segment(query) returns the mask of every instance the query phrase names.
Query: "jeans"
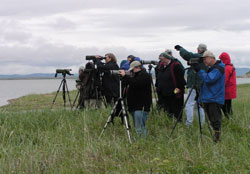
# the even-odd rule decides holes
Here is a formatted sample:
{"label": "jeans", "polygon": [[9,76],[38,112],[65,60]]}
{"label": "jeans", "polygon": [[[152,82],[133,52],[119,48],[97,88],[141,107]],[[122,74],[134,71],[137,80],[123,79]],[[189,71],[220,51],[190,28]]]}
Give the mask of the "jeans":
{"label": "jeans", "polygon": [[[197,90],[193,89],[187,102],[186,105],[185,109],[187,118],[185,124],[186,125],[191,125],[193,121],[193,111],[195,110],[197,118],[200,119],[198,118],[198,114],[197,101],[195,99],[196,95],[196,91]],[[201,125],[203,125],[205,120],[205,115],[204,111],[202,107],[198,107],[201,109],[199,109],[200,113],[200,117]],[[189,94],[192,88],[188,88],[187,93],[188,94]]]}
{"label": "jeans", "polygon": [[147,132],[146,127],[146,122],[148,114],[149,113],[141,110],[137,110],[133,112],[132,113],[133,120],[137,135],[140,136],[142,136],[146,137]]}

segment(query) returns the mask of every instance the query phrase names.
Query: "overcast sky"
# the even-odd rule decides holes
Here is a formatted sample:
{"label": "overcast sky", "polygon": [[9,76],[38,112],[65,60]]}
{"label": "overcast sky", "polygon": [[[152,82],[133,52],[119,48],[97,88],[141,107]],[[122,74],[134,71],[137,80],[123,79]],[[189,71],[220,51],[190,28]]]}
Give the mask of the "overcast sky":
{"label": "overcast sky", "polygon": [[145,60],[157,60],[159,54],[167,48],[173,49],[174,56],[181,59],[178,53],[173,48],[177,43],[190,51],[195,52],[198,44],[203,43],[207,44],[209,50],[215,53],[217,57],[223,52],[227,52],[231,55],[232,63],[237,67],[250,67],[250,0],[244,0],[152,0],[44,0],[40,1],[30,0],[0,0],[0,74],[54,73],[56,68],[72,68],[74,73],[78,71],[78,67],[86,63],[85,58],[86,55],[103,55],[110,52],[114,53],[120,61],[129,55],[133,54]]}

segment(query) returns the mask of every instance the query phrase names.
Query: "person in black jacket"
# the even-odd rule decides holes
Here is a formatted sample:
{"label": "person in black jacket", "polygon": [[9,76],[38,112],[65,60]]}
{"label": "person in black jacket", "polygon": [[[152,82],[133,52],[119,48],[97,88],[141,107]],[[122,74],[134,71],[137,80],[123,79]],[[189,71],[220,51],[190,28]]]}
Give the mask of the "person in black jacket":
{"label": "person in black jacket", "polygon": [[105,97],[107,103],[109,104],[113,104],[116,99],[117,101],[117,99],[119,95],[119,77],[116,75],[112,75],[110,72],[110,70],[119,70],[119,67],[117,63],[117,60],[114,54],[110,53],[107,53],[105,56],[105,64],[101,62],[100,58],[102,57],[100,56],[96,56],[95,62],[97,66],[97,69],[102,73],[104,73],[102,77],[102,82],[103,94]]}
{"label": "person in black jacket", "polygon": [[169,116],[170,116],[174,115],[177,120],[179,118],[178,122],[182,120],[182,109],[184,102],[184,91],[186,82],[184,78],[184,70],[180,63],[176,60],[172,56],[165,52],[164,52],[160,54],[159,58],[161,62],[161,66],[158,68],[157,85],[157,89],[162,100],[163,108],[164,106],[164,111],[168,112]]}
{"label": "person in black jacket", "polygon": [[128,111],[132,114],[135,128],[138,135],[138,136],[142,136],[146,137],[146,122],[148,114],[150,110],[150,107],[152,103],[151,79],[151,77],[142,66],[140,62],[139,61],[135,61],[130,64],[130,68],[129,71],[132,71],[132,76],[126,76],[124,70],[120,70],[121,74],[124,78],[128,84],[129,86],[127,95]]}

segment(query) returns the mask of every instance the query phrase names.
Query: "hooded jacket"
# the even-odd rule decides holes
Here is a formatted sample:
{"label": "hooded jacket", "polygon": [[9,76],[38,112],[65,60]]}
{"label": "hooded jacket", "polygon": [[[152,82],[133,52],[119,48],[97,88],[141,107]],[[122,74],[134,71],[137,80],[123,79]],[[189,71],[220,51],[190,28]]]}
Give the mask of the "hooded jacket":
{"label": "hooded jacket", "polygon": [[229,54],[225,52],[223,52],[219,57],[225,65],[225,100],[231,99],[235,99],[237,97],[237,93],[236,76],[236,72],[234,67],[232,63],[231,65],[231,60]]}
{"label": "hooded jacket", "polygon": [[205,70],[201,69],[198,73],[198,74],[201,78],[203,80],[203,84],[200,91],[200,96],[199,101],[202,103],[213,103],[224,104],[225,92],[225,77],[224,70],[225,66],[221,61],[217,61],[214,65],[209,68],[207,72]]}

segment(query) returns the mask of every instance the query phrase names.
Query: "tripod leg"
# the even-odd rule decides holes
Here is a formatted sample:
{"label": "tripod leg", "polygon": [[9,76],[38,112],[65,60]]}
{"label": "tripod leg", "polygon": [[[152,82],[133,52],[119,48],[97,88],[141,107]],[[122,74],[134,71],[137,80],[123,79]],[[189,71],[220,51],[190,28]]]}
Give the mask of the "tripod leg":
{"label": "tripod leg", "polygon": [[130,133],[128,123],[127,117],[128,117],[127,113],[125,109],[124,101],[121,99],[122,112],[124,121],[125,121],[126,131],[127,129],[128,138],[131,145],[132,143]]}
{"label": "tripod leg", "polygon": [[71,100],[70,97],[68,87],[66,80],[65,79],[65,84],[68,97],[71,108],[72,108]]}
{"label": "tripod leg", "polygon": [[180,114],[179,112],[178,119],[176,121],[174,126],[170,134],[169,139],[171,137],[179,121],[181,117],[182,112],[183,114],[183,109],[184,109],[189,98],[193,90],[193,88],[192,88],[189,93],[185,102],[182,108]]}
{"label": "tripod leg", "polygon": [[74,101],[71,109],[73,109],[73,108],[75,105],[77,99],[78,99],[80,92],[80,90],[78,90],[76,97]]}
{"label": "tripod leg", "polygon": [[[198,114],[199,124],[200,130],[200,134],[201,140],[202,142],[202,129],[201,120],[200,115],[201,117],[200,111],[200,107],[198,101],[196,101]],[[196,91],[196,95],[198,93],[197,89]]]}
{"label": "tripod leg", "polygon": [[52,103],[51,108],[51,110],[56,100],[58,94],[63,83],[63,79],[60,84],[56,94],[54,98]]}
{"label": "tripod leg", "polygon": [[112,116],[114,113],[116,109],[116,107],[118,104],[119,100],[118,99],[115,103],[114,107],[113,107],[109,116],[107,120],[101,133],[99,137],[100,138],[104,132],[104,131],[109,123],[111,122]]}

